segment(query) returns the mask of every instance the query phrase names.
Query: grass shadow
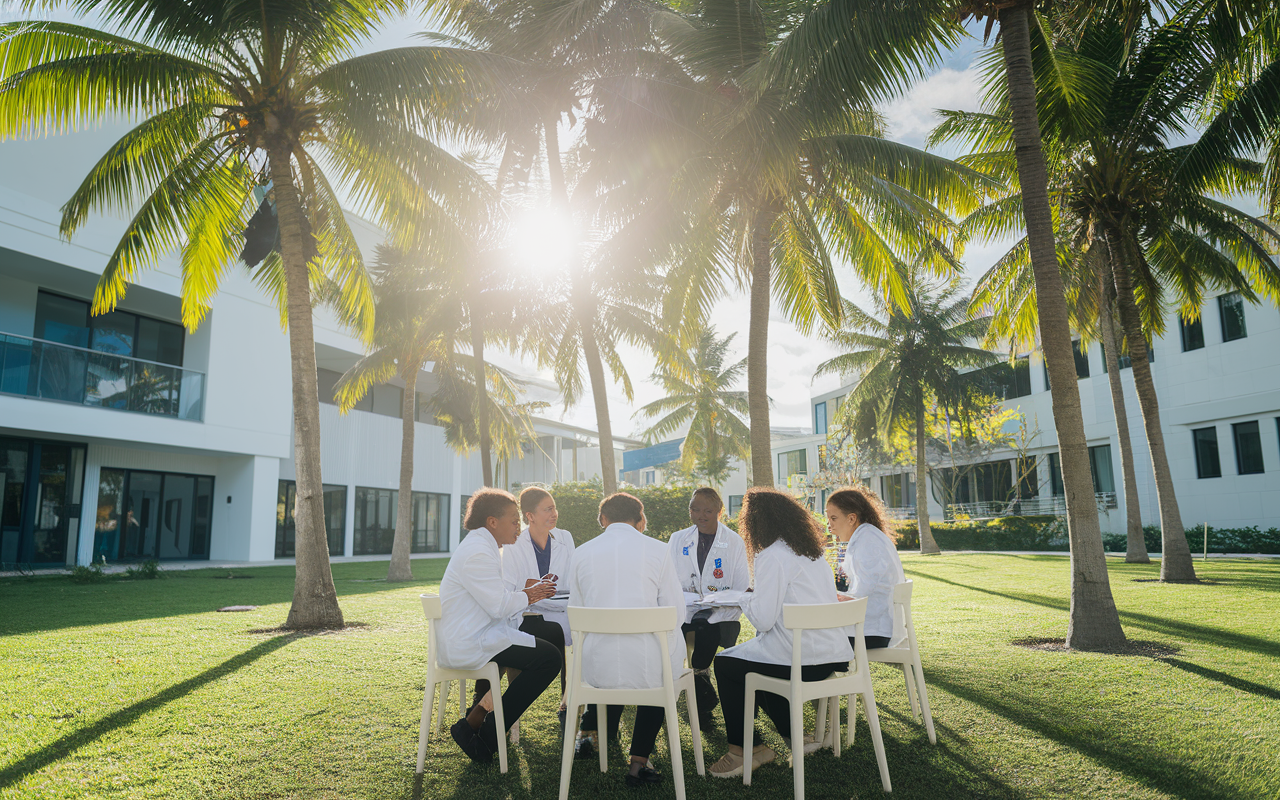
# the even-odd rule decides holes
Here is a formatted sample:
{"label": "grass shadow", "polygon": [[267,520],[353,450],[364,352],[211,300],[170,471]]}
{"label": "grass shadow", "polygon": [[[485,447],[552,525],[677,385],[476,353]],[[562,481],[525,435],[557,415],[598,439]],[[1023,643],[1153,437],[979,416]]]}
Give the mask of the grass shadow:
{"label": "grass shadow", "polygon": [[1240,678],[1236,676],[1193,663],[1174,658],[1160,658],[1160,662],[1192,674],[1220,683],[1225,686],[1272,700],[1280,700],[1280,690]]}
{"label": "grass shadow", "polygon": [[23,757],[0,770],[0,790],[14,785],[26,777],[94,742],[110,732],[127,727],[152,711],[192,693],[207,684],[242,668],[294,641],[297,636],[279,636],[259,644],[197,675],[175,684],[151,696],[110,714],[87,727],[80,728]]}

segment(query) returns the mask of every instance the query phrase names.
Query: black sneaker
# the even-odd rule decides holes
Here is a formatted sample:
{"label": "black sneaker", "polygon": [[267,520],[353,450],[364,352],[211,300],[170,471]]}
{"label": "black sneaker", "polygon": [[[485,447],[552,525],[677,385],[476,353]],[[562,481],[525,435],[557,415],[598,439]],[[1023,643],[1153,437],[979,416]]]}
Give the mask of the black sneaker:
{"label": "black sneaker", "polygon": [[575,760],[593,760],[596,756],[596,751],[592,740],[588,737],[580,734],[575,746],[575,752],[574,756]]}
{"label": "black sneaker", "polygon": [[629,772],[625,777],[625,782],[628,787],[637,788],[661,783],[663,779],[663,775],[654,769],[647,767],[641,767],[637,775],[631,775]]}
{"label": "black sneaker", "polygon": [[489,763],[492,759],[492,753],[476,732],[472,730],[465,717],[452,726],[450,731],[455,741],[465,754],[469,756],[474,763]]}

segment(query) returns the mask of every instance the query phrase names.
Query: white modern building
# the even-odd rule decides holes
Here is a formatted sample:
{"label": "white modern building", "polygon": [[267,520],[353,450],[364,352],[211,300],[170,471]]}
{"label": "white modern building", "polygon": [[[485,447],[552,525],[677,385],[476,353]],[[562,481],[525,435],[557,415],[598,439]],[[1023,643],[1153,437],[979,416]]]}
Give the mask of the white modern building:
{"label": "white modern building", "polygon": [[[1184,526],[1206,523],[1220,527],[1280,527],[1280,311],[1270,304],[1252,305],[1231,293],[1208,298],[1197,322],[1188,323],[1176,316],[1168,320],[1166,335],[1152,342],[1151,367],[1160,405],[1166,447]],[[1047,375],[1040,353],[1030,353],[992,372],[1007,407],[1016,408],[1038,434],[1022,449],[993,452],[952,481],[943,472],[929,482],[930,515],[936,520],[960,511],[972,517],[1061,512],[1063,491]],[[1100,345],[1077,347],[1076,365],[1086,434],[1104,532],[1124,533],[1126,520],[1114,411]],[[778,485],[803,491],[807,481],[824,466],[828,426],[853,384],[812,397],[813,436],[774,441]],[[1133,440],[1137,490],[1143,524],[1159,524],[1159,514],[1151,462],[1130,370],[1125,357],[1120,364],[1129,430]],[[910,467],[869,469],[863,477],[901,517],[915,515],[915,473]],[[816,506],[822,505],[822,489],[810,489]]]}
{"label": "white modern building", "polygon": [[[243,267],[231,267],[209,315],[193,334],[180,325],[180,270],[174,257],[138,277],[115,313],[90,316],[93,290],[125,224],[124,218],[98,217],[69,243],[58,236],[59,209],[119,129],[0,145],[0,415],[0,570],[6,565],[61,566],[98,560],[199,559],[265,562],[293,555],[293,447],[288,343],[276,310]],[[325,309],[317,309],[315,330],[321,399],[322,468],[330,552],[336,556],[389,554],[399,475],[401,385],[378,386],[348,415],[332,404],[332,385],[364,350]],[[418,422],[415,454],[413,552],[448,552],[459,540],[461,509],[480,480],[479,459],[459,456],[445,444],[443,430],[424,415]],[[541,419],[524,458],[498,467],[502,484],[588,478],[599,474],[600,461],[595,432]],[[352,218],[362,248],[378,240],[376,228]],[[434,379],[424,372],[418,392],[430,393]]]}

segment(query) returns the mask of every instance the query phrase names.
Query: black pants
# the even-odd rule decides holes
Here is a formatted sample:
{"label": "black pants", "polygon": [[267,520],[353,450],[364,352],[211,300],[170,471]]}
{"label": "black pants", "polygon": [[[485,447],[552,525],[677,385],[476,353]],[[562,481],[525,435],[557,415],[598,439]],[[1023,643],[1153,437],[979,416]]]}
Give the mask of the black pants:
{"label": "black pants", "polygon": [[[532,635],[537,639],[545,641],[557,648],[560,656],[560,676],[561,694],[563,695],[566,689],[565,646],[564,637],[564,631],[558,623],[548,621],[541,615],[531,615],[524,617],[519,630]],[[477,704],[490,689],[489,682],[484,680],[475,681],[473,700],[473,706]]]}
{"label": "black pants", "polygon": [[[867,650],[878,649],[888,647],[891,641],[891,637],[879,636],[864,636],[865,645]],[[850,647],[856,647],[854,638],[849,638]]]}
{"label": "black pants", "polygon": [[[521,669],[520,674],[510,682],[507,690],[501,697],[505,724],[509,729],[554,680],[562,662],[562,656],[552,644],[542,639],[535,639],[535,647],[512,645],[491,659],[502,667]],[[496,715],[489,713],[478,734],[493,753],[497,750]]]}
{"label": "black pants", "polygon": [[713,721],[711,714],[718,703],[718,697],[709,675],[701,671],[710,668],[718,648],[735,645],[741,629],[740,622],[735,620],[713,623],[704,618],[697,617],[682,626],[682,631],[686,636],[693,634],[693,649],[690,659],[690,664],[695,671],[694,678],[694,685],[699,715],[704,726],[710,725]]}
{"label": "black pants", "polygon": [[[746,677],[747,673],[756,673],[771,677],[789,679],[791,675],[791,666],[760,663],[721,655],[714,658],[715,672],[719,687],[721,706],[726,728],[726,739],[730,745],[743,747],[744,700]],[[758,710],[763,708],[774,724],[779,734],[787,739],[791,738],[789,698],[771,693],[756,692],[756,706],[752,711],[753,720]],[[837,671],[848,669],[848,662],[802,666],[801,678],[805,681],[823,680]]]}
{"label": "black pants", "polygon": [[[665,718],[665,712],[662,707],[648,706],[638,706],[631,739],[630,756],[648,758],[652,753]],[[606,709],[607,739],[618,742],[618,730],[624,706],[618,705],[608,705]],[[580,727],[582,731],[598,731],[597,705],[589,705],[583,715]]]}

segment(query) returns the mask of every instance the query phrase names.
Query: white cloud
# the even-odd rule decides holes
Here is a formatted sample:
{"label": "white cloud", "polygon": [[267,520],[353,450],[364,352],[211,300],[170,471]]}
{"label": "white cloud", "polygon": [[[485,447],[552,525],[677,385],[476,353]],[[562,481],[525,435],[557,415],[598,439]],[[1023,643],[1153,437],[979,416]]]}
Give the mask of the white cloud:
{"label": "white cloud", "polygon": [[949,67],[944,67],[913,86],[908,92],[881,108],[889,123],[889,138],[922,148],[930,133],[940,120],[937,110],[979,110],[981,105],[981,78],[977,63],[970,63],[966,68],[959,70]]}

